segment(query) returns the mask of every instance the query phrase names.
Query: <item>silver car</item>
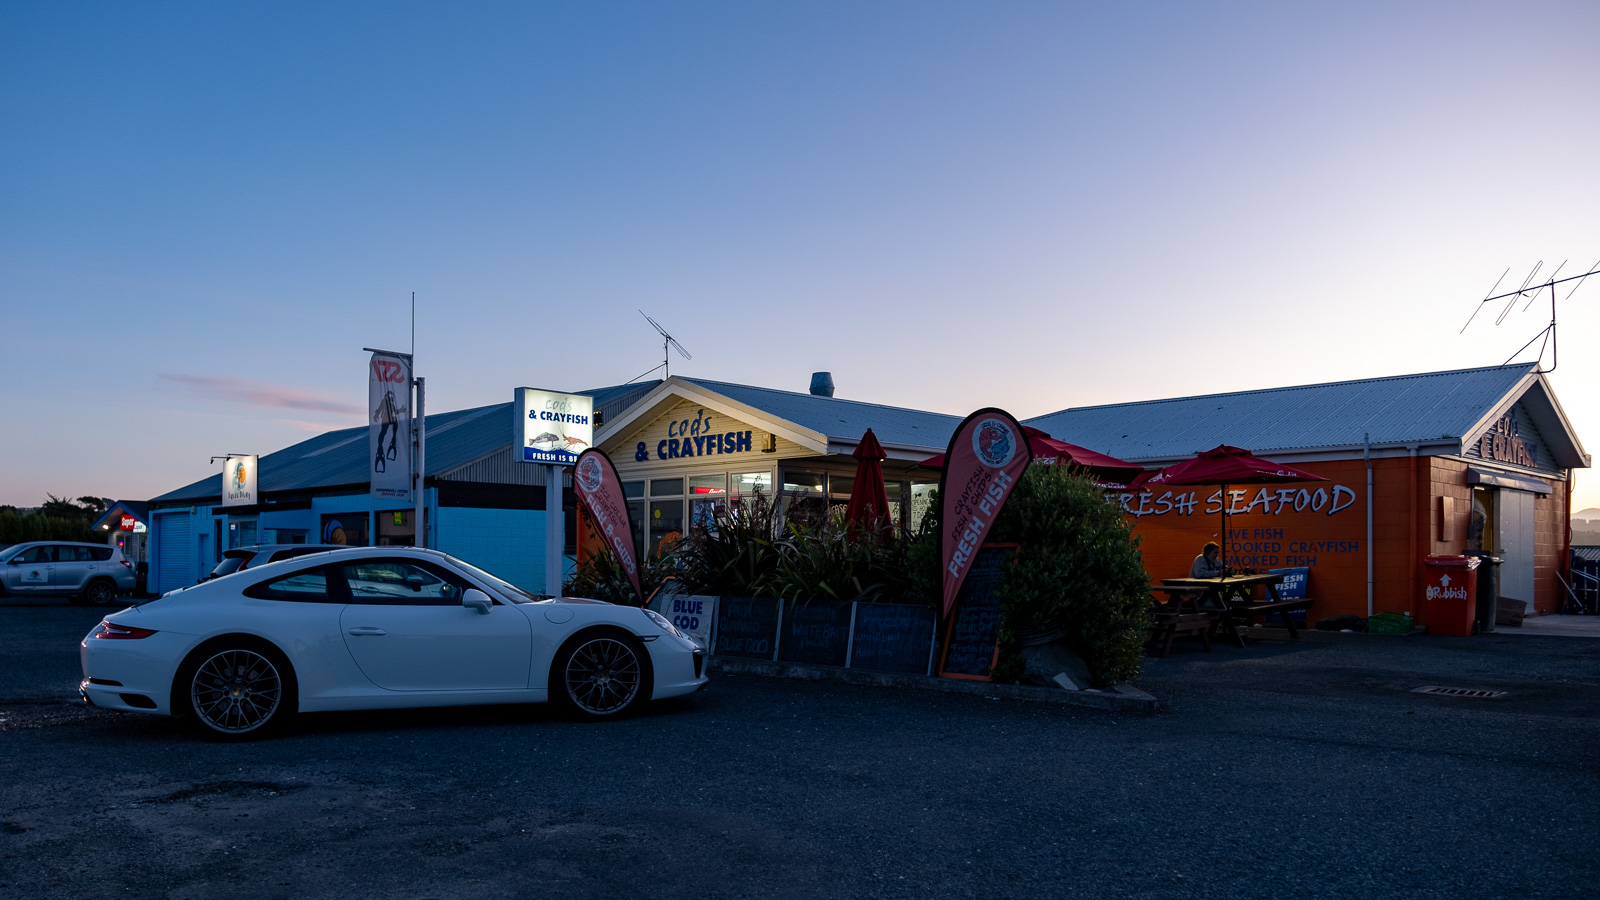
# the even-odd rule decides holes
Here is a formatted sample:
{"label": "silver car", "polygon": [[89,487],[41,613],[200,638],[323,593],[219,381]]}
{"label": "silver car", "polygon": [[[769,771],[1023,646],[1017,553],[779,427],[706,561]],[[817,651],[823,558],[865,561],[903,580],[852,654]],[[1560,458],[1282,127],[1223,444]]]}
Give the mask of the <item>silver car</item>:
{"label": "silver car", "polygon": [[0,593],[9,596],[68,596],[73,602],[102,606],[111,604],[119,594],[130,593],[136,589],[137,579],[133,568],[118,548],[103,544],[51,541],[21,543],[0,550]]}
{"label": "silver car", "polygon": [[241,570],[285,559],[334,550],[347,549],[345,545],[323,544],[259,544],[225,550],[221,559],[211,572],[199,580],[202,582],[225,576]]}

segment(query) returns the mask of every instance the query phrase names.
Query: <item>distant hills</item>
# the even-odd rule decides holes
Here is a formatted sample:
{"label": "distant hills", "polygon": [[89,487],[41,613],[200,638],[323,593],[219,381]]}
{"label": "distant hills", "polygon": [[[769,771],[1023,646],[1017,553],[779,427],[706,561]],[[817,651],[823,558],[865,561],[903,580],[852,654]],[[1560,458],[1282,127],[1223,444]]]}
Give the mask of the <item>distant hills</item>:
{"label": "distant hills", "polygon": [[1576,513],[1571,517],[1572,533],[1572,541],[1573,545],[1590,546],[1600,546],[1600,508],[1587,508]]}

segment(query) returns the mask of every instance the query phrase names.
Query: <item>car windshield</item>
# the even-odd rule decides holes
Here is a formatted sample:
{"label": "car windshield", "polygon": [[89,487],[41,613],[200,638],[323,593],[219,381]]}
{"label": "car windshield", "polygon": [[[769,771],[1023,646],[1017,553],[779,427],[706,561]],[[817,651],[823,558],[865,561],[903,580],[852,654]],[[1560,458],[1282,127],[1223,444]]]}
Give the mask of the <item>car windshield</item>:
{"label": "car windshield", "polygon": [[541,602],[550,598],[537,595],[525,590],[464,561],[452,557],[453,561],[458,565],[479,577],[503,593],[515,603],[521,604]]}

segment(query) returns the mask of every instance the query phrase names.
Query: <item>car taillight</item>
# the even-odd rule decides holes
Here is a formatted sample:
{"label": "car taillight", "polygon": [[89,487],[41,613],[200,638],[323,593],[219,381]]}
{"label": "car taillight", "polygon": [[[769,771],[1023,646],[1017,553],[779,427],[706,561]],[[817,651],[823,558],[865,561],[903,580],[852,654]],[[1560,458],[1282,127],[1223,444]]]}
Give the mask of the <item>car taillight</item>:
{"label": "car taillight", "polygon": [[103,620],[90,637],[98,639],[114,639],[133,640],[146,638],[158,632],[154,630],[116,624]]}
{"label": "car taillight", "polygon": [[130,569],[132,569],[132,563],[125,559],[120,561],[121,565]]}

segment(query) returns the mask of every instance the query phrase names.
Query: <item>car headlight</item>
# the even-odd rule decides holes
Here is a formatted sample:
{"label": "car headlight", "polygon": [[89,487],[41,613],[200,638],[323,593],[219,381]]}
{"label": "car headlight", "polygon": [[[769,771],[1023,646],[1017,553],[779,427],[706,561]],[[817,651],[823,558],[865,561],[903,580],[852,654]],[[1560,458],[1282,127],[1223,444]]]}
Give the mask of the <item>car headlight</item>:
{"label": "car headlight", "polygon": [[650,609],[643,609],[644,613],[657,625],[664,631],[685,640],[689,640],[689,638],[668,620],[663,616]]}

